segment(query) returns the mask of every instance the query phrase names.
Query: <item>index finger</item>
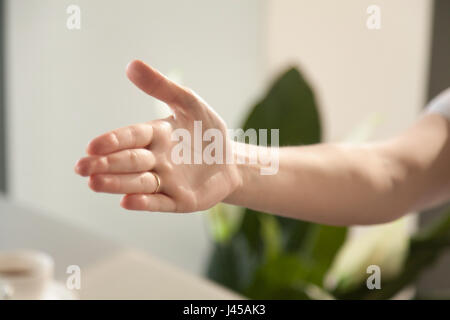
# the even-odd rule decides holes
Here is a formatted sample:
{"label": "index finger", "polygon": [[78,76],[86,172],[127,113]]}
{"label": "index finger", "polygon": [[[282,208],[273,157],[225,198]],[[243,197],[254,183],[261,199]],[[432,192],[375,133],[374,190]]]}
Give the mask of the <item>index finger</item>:
{"label": "index finger", "polygon": [[143,123],[117,129],[99,136],[100,137],[95,138],[88,144],[87,151],[88,155],[103,155],[127,149],[144,148],[150,144],[153,136],[153,127],[149,124]]}

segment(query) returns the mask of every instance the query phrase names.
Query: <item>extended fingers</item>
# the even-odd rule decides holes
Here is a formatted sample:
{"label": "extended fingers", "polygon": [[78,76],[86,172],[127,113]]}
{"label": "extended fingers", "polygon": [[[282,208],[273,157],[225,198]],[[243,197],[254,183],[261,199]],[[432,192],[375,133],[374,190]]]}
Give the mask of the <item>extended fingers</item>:
{"label": "extended fingers", "polygon": [[89,185],[91,189],[97,192],[113,193],[118,194],[150,193],[157,191],[158,183],[154,174],[150,172],[143,172],[145,173],[123,174],[102,174],[92,175],[89,180]]}
{"label": "extended fingers", "polygon": [[158,193],[156,194],[128,194],[123,197],[121,202],[121,206],[126,209],[131,210],[145,211],[160,212],[176,212],[176,202],[171,198],[164,194]]}
{"label": "extended fingers", "polygon": [[75,171],[82,176],[87,176],[95,174],[108,173],[129,173],[144,172],[153,169],[155,162],[155,158],[152,152],[146,149],[130,149],[121,151],[104,156],[89,156],[79,160],[75,167]]}
{"label": "extended fingers", "polygon": [[152,139],[153,133],[153,129],[151,125],[146,123],[129,126],[114,130],[104,134],[92,140],[87,147],[87,153],[91,155],[103,155],[127,149],[142,148],[148,146]]}

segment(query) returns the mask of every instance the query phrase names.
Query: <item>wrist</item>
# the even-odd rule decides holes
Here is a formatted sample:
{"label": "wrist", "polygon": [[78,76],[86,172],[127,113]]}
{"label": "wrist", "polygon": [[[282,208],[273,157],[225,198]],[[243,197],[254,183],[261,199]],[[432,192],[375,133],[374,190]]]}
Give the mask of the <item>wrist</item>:
{"label": "wrist", "polygon": [[257,161],[252,160],[252,156],[256,153],[258,147],[253,145],[232,141],[231,144],[232,150],[233,168],[234,174],[237,178],[236,179],[236,183],[234,187],[232,192],[222,201],[229,204],[238,205],[245,205],[246,191],[250,183],[254,171],[258,171],[259,166]]}

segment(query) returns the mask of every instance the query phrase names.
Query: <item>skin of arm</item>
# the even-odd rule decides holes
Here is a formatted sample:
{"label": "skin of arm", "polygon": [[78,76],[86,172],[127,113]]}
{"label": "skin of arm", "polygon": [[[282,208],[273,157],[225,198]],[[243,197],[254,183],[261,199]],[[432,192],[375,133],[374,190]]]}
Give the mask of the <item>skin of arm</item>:
{"label": "skin of arm", "polygon": [[260,175],[260,166],[245,164],[240,166],[242,184],[224,201],[228,203],[299,219],[335,225],[362,225],[389,222],[409,212],[426,208],[450,200],[450,127],[448,119],[436,114],[431,114],[423,117],[410,128],[398,136],[387,141],[360,145],[330,144],[280,148],[279,155],[279,172],[275,175]]}
{"label": "skin of arm", "polygon": [[[416,124],[401,134],[386,141],[361,145],[327,144],[279,148],[279,171],[273,175],[260,175],[260,165],[247,162],[243,164],[179,164],[175,163],[170,155],[176,143],[170,138],[177,129],[183,129],[191,135],[195,134],[194,121],[202,121],[203,130],[218,129],[224,137],[223,146],[235,150],[236,143],[228,138],[226,124],[212,108],[191,90],[173,83],[158,71],[136,59],[127,66],[127,77],[139,88],[147,94],[166,103],[174,111],[172,116],[117,129],[98,136],[89,143],[86,151],[87,155],[76,162],[75,173],[88,178],[89,187],[96,192],[122,194],[121,207],[130,210],[185,213],[205,210],[222,201],[262,211],[308,221],[334,225],[353,225],[376,224],[391,221],[409,212],[429,207],[450,199],[450,125],[447,119],[437,114],[431,114],[421,117]],[[238,156],[249,157],[253,148],[265,148],[251,145],[245,145]],[[191,153],[197,152],[192,146]]]}

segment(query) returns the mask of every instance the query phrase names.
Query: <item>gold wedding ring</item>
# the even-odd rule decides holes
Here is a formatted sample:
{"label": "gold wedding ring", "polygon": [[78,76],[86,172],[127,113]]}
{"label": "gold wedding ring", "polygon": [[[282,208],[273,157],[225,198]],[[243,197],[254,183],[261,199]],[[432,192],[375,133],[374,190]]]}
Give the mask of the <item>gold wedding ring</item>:
{"label": "gold wedding ring", "polygon": [[155,191],[152,193],[158,193],[159,190],[161,185],[161,181],[159,177],[156,173],[152,172],[151,172],[155,178],[156,182],[157,182],[157,186]]}

